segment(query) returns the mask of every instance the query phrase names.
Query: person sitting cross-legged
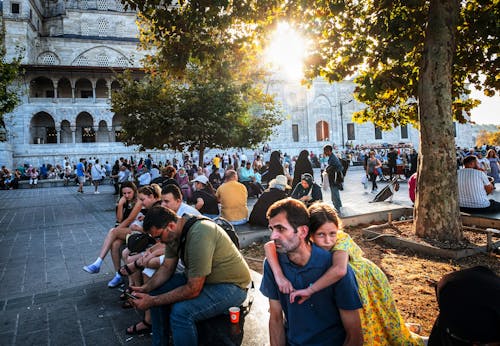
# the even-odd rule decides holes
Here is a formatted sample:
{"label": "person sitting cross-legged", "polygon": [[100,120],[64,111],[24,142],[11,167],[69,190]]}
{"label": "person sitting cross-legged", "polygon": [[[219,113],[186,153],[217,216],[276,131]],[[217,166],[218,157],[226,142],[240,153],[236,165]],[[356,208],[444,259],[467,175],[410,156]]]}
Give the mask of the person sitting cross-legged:
{"label": "person sitting cross-legged", "polygon": [[301,177],[301,181],[296,185],[291,195],[291,197],[299,200],[303,202],[306,206],[309,206],[315,202],[320,201],[323,199],[321,188],[318,184],[315,183],[312,175],[308,173],[304,173]]}
{"label": "person sitting cross-legged", "polygon": [[471,155],[464,158],[463,162],[464,168],[458,171],[458,193],[460,210],[463,212],[472,213],[496,213],[500,212],[500,202],[496,201],[492,199],[488,199],[487,195],[491,193],[494,189],[493,185],[489,180],[485,172],[481,170],[476,156]]}
{"label": "person sitting cross-legged", "polygon": [[[162,206],[152,208],[145,217],[143,226],[145,231],[166,245],[164,262],[149,281],[141,286],[132,286],[133,294],[137,298],[130,301],[137,308],[143,310],[151,308],[153,338],[152,345],[169,345],[169,331],[172,330],[172,338],[175,345],[198,345],[196,322],[210,318],[227,312],[228,308],[242,304],[246,298],[246,289],[251,280],[249,268],[241,254],[223,229],[210,220],[199,220],[192,225],[185,236],[185,242],[181,241],[186,218],[177,216],[172,210]],[[180,256],[183,260],[186,268],[183,274],[174,274]]]}

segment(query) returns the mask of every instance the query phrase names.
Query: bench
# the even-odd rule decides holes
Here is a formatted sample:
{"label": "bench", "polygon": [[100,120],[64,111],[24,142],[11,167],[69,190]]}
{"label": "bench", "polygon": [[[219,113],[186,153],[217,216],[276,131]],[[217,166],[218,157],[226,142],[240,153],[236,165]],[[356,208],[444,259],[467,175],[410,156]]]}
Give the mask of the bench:
{"label": "bench", "polygon": [[461,212],[462,223],[466,228],[467,230],[472,232],[486,234],[487,238],[487,251],[491,251],[494,250],[494,245],[492,239],[493,237],[500,238],[500,215],[496,214],[470,214]]}
{"label": "bench", "polygon": [[[55,187],[72,186],[76,186],[75,179],[70,179],[67,186],[64,179],[39,179],[37,183],[36,188]],[[19,183],[19,189],[27,189],[31,188],[30,183],[29,185],[29,180],[20,180]],[[101,185],[110,184],[112,183],[112,178],[107,177],[101,180]],[[89,179],[87,179],[84,185],[89,187],[91,184]]]}
{"label": "bench", "polygon": [[259,290],[260,284],[263,276],[251,270],[252,278],[255,286],[254,290],[250,289],[248,294],[250,299],[254,300],[240,315],[240,320],[238,324],[234,324],[230,322],[228,314],[220,315],[201,322],[197,323],[199,345],[205,346],[218,345],[251,345],[260,346],[269,344],[269,332],[268,328],[269,314],[268,310],[269,306],[268,299],[261,294]]}

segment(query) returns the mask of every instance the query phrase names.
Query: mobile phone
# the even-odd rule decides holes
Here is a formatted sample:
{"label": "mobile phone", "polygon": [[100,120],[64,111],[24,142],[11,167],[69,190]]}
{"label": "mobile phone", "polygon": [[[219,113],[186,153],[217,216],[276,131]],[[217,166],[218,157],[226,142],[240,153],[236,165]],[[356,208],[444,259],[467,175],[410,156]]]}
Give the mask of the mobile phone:
{"label": "mobile phone", "polygon": [[125,294],[125,296],[131,299],[138,299],[137,297],[133,295],[128,292],[123,293]]}

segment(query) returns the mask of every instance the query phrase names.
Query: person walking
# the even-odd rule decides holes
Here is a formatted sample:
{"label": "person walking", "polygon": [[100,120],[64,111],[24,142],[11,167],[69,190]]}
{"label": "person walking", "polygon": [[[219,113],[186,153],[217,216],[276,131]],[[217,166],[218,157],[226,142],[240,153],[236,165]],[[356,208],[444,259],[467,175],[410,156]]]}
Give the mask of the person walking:
{"label": "person walking", "polygon": [[94,164],[92,165],[91,172],[92,182],[94,186],[95,189],[94,194],[99,194],[98,188],[103,177],[104,175],[105,177],[105,172],[100,164],[98,159],[96,159]]}
{"label": "person walking", "polygon": [[376,184],[376,179],[378,174],[378,170],[382,165],[382,163],[375,157],[375,153],[374,151],[370,151],[368,160],[367,161],[366,170],[366,174],[372,182],[372,188],[371,192],[373,193],[377,193],[378,189],[377,182]]}
{"label": "person walking", "polygon": [[80,162],[77,164],[76,169],[76,173],[78,181],[79,187],[77,191],[77,192],[82,193],[84,193],[83,186],[86,180],[86,176],[85,178],[86,173],[85,164],[86,159],[84,158],[80,158]]}
{"label": "person walking", "polygon": [[337,212],[341,215],[341,210],[342,204],[340,196],[340,190],[341,184],[337,178],[340,175],[342,175],[342,182],[343,180],[343,169],[342,165],[337,157],[333,152],[333,147],[330,145],[324,145],[323,152],[324,156],[328,157],[328,164],[325,170],[327,171],[331,193],[331,199],[334,206]]}

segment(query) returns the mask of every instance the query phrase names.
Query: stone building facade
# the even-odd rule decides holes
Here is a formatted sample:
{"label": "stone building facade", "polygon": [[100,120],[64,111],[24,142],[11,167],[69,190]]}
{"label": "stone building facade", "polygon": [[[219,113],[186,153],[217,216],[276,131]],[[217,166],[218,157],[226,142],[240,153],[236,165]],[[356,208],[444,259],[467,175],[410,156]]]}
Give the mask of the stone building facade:
{"label": "stone building facade", "polygon": [[[11,113],[4,116],[7,132],[7,142],[0,142],[0,164],[12,167],[28,162],[38,166],[44,163],[59,163],[66,155],[75,161],[80,157],[93,156],[111,161],[121,157],[137,156],[136,147],[125,147],[118,139],[121,121],[110,111],[110,99],[112,90],[117,87],[116,74],[130,68],[140,79],[141,58],[147,53],[138,49],[138,29],[136,23],[136,13],[125,10],[119,0],[4,0],[2,4],[2,18],[8,60],[21,53],[24,73],[20,76],[18,88],[21,100],[19,106]],[[412,127],[398,128],[389,132],[380,132],[371,124],[356,124],[352,122],[352,113],[364,107],[352,98],[354,84],[349,81],[331,84],[319,79],[309,88],[275,77],[267,86],[268,91],[276,95],[277,100],[281,103],[287,116],[283,123],[275,129],[275,133],[269,142],[271,148],[294,154],[305,148],[318,152],[325,143],[379,144],[390,143],[411,143],[418,148],[418,132]],[[470,126],[457,126],[457,139],[463,141],[458,145],[471,146]],[[153,152],[153,158],[163,160],[172,153]]]}

